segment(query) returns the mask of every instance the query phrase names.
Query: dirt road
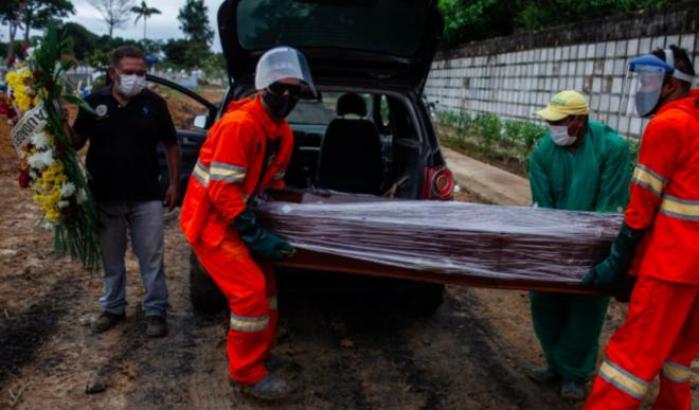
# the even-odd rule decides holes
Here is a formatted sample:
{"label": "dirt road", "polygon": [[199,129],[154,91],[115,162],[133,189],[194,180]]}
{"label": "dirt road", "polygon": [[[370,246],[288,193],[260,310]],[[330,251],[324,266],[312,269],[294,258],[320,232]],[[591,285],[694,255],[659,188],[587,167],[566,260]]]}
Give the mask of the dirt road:
{"label": "dirt road", "polygon": [[[51,255],[51,233],[36,227],[37,207],[32,204],[28,191],[17,188],[14,154],[8,145],[6,124],[0,123],[0,270],[0,409],[226,409],[230,408],[395,409],[577,409],[580,405],[559,400],[553,387],[534,384],[524,376],[526,369],[543,361],[532,330],[525,292],[449,288],[445,303],[432,317],[421,317],[405,313],[388,303],[378,304],[364,293],[331,291],[288,292],[279,294],[283,329],[269,366],[293,380],[296,390],[286,402],[265,406],[244,398],[226,382],[225,338],[226,316],[202,316],[194,313],[188,299],[189,251],[176,225],[177,214],[167,215],[166,263],[171,307],[169,315],[170,335],[162,340],[146,339],[139,304],[142,293],[136,260],[130,254],[127,262],[129,305],[127,321],[101,337],[90,334],[88,325],[97,315],[102,284],[99,277],[82,272],[77,265]],[[623,317],[623,305],[613,304],[605,330],[603,344]],[[99,394],[86,394],[87,387],[105,389]],[[459,200],[474,200],[472,195],[460,193]]]}

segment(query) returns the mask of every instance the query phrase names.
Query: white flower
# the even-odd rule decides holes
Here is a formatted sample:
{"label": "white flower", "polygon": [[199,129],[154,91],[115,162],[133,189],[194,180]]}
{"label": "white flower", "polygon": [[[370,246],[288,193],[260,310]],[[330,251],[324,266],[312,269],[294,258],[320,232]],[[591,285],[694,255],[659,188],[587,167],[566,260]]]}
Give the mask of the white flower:
{"label": "white flower", "polygon": [[80,189],[78,192],[77,197],[77,203],[80,204],[81,204],[87,201],[87,193],[84,189]]}
{"label": "white flower", "polygon": [[57,207],[60,209],[62,209],[67,208],[70,204],[70,202],[68,201],[62,200],[57,203]]}
{"label": "white flower", "polygon": [[31,167],[36,169],[41,170],[50,166],[54,164],[55,160],[54,161],[53,155],[51,151],[45,151],[36,153],[28,158],[28,162]]}
{"label": "white flower", "polygon": [[48,148],[49,146],[49,140],[48,136],[45,132],[41,131],[34,133],[31,137],[31,142],[37,149],[41,149]]}
{"label": "white flower", "polygon": [[70,182],[65,182],[62,186],[60,191],[61,193],[61,197],[66,198],[70,197],[76,192],[76,188],[74,184]]}

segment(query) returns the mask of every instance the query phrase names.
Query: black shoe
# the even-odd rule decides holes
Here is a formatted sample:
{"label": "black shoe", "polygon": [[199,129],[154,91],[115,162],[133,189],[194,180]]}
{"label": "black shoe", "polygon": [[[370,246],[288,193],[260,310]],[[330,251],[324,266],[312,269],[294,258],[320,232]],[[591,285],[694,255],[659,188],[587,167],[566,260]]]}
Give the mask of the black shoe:
{"label": "black shoe", "polygon": [[564,381],[561,388],[560,395],[563,399],[578,401],[584,400],[586,393],[585,388],[585,384],[571,381]]}
{"label": "black shoe", "polygon": [[549,367],[544,367],[542,368],[536,368],[531,370],[528,375],[530,379],[534,380],[535,382],[542,383],[547,383],[557,381],[559,377],[554,370]]}
{"label": "black shoe", "polygon": [[153,338],[164,337],[167,333],[167,325],[166,320],[164,316],[146,316],[146,336]]}
{"label": "black shoe", "polygon": [[259,382],[253,385],[241,385],[241,391],[246,394],[260,400],[269,401],[273,401],[282,399],[289,395],[291,388],[285,379],[275,376],[270,374]]}
{"label": "black shoe", "polygon": [[97,319],[92,323],[91,327],[93,334],[99,334],[104,332],[112,328],[120,322],[125,319],[125,314],[117,314],[111,313],[107,311],[103,311]]}

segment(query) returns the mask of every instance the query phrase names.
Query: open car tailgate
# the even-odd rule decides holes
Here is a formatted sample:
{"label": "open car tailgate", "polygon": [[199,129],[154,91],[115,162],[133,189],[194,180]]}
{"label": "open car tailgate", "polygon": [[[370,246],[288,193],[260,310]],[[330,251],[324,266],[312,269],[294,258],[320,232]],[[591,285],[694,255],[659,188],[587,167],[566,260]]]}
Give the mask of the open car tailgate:
{"label": "open car tailgate", "polygon": [[314,270],[399,278],[456,285],[579,293],[602,293],[579,284],[581,279],[593,265],[605,257],[622,221],[622,215],[563,211],[539,208],[509,207],[453,202],[384,200],[364,196],[334,195],[322,197],[311,195],[300,195],[291,201],[266,201],[258,207],[263,223],[290,241],[299,251],[296,256],[277,265]]}

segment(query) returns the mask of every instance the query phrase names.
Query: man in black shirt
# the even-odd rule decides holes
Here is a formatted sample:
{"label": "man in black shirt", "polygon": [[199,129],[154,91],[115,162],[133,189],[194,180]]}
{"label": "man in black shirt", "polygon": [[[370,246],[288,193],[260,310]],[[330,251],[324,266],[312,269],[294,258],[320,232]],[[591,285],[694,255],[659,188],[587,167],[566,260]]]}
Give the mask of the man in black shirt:
{"label": "man in black shirt", "polygon": [[[81,109],[71,131],[74,148],[79,149],[90,139],[86,162],[90,178],[89,185],[98,207],[100,230],[99,234],[105,274],[105,291],[100,300],[103,312],[93,325],[93,332],[98,333],[106,331],[125,318],[126,297],[125,256],[127,244],[127,231],[130,231],[132,246],[138,260],[145,292],[143,306],[147,321],[147,335],[153,337],[165,336],[167,329],[165,319],[167,304],[167,292],[163,263],[163,204],[173,209],[179,194],[180,151],[174,126],[164,99],[145,87],[146,65],[143,52],[135,47],[123,46],[114,50],[108,74],[112,81],[111,85],[88,96],[85,101],[95,110],[94,114]],[[158,167],[156,148],[158,143],[164,144],[169,170],[169,187],[163,199],[158,180]]]}

